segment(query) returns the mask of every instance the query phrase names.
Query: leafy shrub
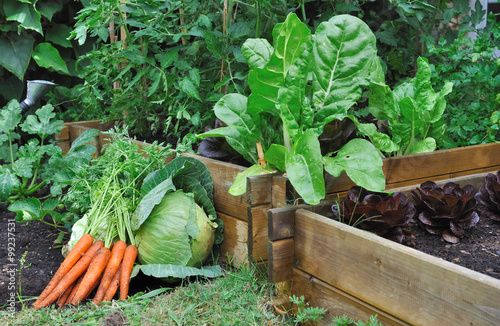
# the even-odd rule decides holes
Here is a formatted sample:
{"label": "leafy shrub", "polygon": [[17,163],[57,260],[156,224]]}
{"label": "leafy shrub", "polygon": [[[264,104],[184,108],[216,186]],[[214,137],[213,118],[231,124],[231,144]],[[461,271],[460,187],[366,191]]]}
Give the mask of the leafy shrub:
{"label": "leafy shrub", "polygon": [[494,15],[489,15],[488,23],[484,29],[476,30],[477,35],[473,41],[465,31],[453,42],[448,42],[443,38],[434,46],[429,49],[429,61],[433,63],[432,83],[439,88],[446,81],[451,81],[454,85],[454,90],[447,98],[447,106],[443,116],[443,126],[446,130],[447,138],[441,139],[438,145],[442,148],[450,148],[492,142],[498,139],[495,131],[491,127],[490,117],[494,111],[498,110],[499,104],[496,99],[500,93],[500,60],[494,52],[500,38],[500,22],[496,21]]}

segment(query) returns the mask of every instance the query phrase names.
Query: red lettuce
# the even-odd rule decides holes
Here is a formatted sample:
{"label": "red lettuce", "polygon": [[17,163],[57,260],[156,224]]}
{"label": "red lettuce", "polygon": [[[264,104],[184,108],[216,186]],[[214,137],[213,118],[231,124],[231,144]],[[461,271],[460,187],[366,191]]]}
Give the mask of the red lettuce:
{"label": "red lettuce", "polygon": [[402,192],[397,192],[392,194],[372,192],[366,190],[358,186],[354,186],[348,192],[346,198],[342,203],[332,206],[333,213],[339,221],[376,234],[383,237],[397,242],[402,243],[412,223],[416,211],[413,204],[408,201],[408,197]]}
{"label": "red lettuce", "polygon": [[478,203],[478,207],[481,213],[491,219],[495,221],[500,221],[500,170],[496,174],[490,173],[485,177],[485,185],[479,189],[479,192],[475,196]]}
{"label": "red lettuce", "polygon": [[463,188],[459,185],[452,182],[447,182],[442,188],[432,181],[428,181],[421,184],[420,188],[410,191],[414,199],[419,221],[428,233],[442,235],[443,239],[448,242],[455,243],[459,242],[461,238],[465,236],[466,230],[474,227],[479,220],[479,216],[477,212],[476,201],[474,197],[475,189],[472,185],[467,185]]}

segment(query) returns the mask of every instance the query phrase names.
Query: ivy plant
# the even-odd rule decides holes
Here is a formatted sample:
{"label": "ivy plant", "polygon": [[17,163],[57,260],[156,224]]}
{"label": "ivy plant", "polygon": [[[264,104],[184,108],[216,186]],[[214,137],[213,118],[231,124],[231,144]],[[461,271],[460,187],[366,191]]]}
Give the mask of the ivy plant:
{"label": "ivy plant", "polygon": [[[338,177],[344,170],[353,181],[367,189],[382,192],[385,188],[385,180],[382,170],[382,159],[373,144],[363,139],[353,139],[337,152],[322,155],[318,138],[326,124],[333,120],[346,118],[350,109],[362,95],[365,86],[369,84],[372,67],[378,59],[376,54],[375,37],[366,24],[356,17],[345,15],[336,16],[318,26],[314,35],[292,12],[283,23],[276,25],[273,31],[273,45],[264,39],[248,39],[241,49],[250,67],[248,82],[252,92],[249,97],[239,94],[226,94],[214,107],[215,115],[228,125],[205,133],[199,137],[225,137],[229,144],[250,162],[257,165],[258,161],[256,142],[263,144],[268,167],[255,166],[248,169],[243,176],[276,170],[286,173],[291,183],[302,198],[310,204],[317,204],[325,195],[324,170]],[[246,190],[241,184],[233,184],[232,194],[238,195]]]}
{"label": "ivy plant", "polygon": [[69,86],[76,80],[75,63],[75,57],[80,50],[67,40],[71,29],[72,12],[79,6],[79,2],[64,0],[38,1],[14,0],[3,0],[0,6],[0,19],[2,23],[0,27],[0,69],[0,103],[5,104],[11,99],[19,99],[25,87],[24,82],[26,78],[41,79],[48,79],[62,85]]}

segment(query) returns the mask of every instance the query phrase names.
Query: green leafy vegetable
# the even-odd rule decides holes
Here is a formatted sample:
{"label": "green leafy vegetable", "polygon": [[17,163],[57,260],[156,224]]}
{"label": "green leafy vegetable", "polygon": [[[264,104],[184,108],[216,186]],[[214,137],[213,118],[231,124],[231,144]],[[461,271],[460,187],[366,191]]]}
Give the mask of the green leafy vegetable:
{"label": "green leafy vegetable", "polygon": [[[445,96],[452,91],[453,84],[449,82],[445,83],[441,91],[437,93],[433,90],[430,79],[431,71],[426,58],[418,58],[418,70],[416,75],[413,79],[398,86],[392,91],[388,86],[378,83],[371,83],[370,111],[377,119],[388,120],[388,128],[392,138],[393,145],[385,139],[379,148],[389,153],[395,151],[396,155],[403,155],[433,151],[437,148],[435,139],[429,136],[430,128],[441,119],[446,106]],[[367,131],[365,134],[371,135]]]}
{"label": "green leafy vegetable", "polygon": [[[379,75],[372,73],[372,66],[377,62],[375,37],[366,24],[353,16],[339,15],[319,25],[314,36],[306,25],[301,22],[295,14],[289,14],[284,23],[276,25],[273,31],[274,47],[260,39],[249,39],[243,45],[242,52],[251,68],[248,79],[252,93],[248,98],[239,94],[228,94],[221,98],[214,108],[216,116],[228,126],[205,132],[199,137],[224,137],[231,146],[253,164],[258,163],[256,143],[262,142],[268,163],[281,172],[286,172],[291,184],[307,203],[316,204],[325,196],[323,173],[325,161],[329,170],[339,173],[344,170],[365,188],[381,192],[386,188],[378,152],[373,146],[362,145],[362,150],[367,151],[362,164],[355,166],[338,160],[329,160],[330,152],[323,158],[318,139],[329,122],[347,117],[349,110],[361,96],[364,88],[372,78],[384,79]],[[245,192],[244,182],[238,182],[238,186],[232,187],[232,194],[237,195]],[[281,130],[281,135],[271,134],[269,130]],[[363,139],[356,144],[369,143]],[[250,174],[260,170],[255,167]]]}

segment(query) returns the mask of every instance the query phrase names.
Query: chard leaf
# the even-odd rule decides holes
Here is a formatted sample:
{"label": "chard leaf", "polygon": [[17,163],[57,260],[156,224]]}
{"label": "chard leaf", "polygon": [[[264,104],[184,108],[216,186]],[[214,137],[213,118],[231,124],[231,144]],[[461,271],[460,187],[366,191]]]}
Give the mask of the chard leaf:
{"label": "chard leaf", "polygon": [[341,172],[345,171],[351,180],[359,186],[371,191],[381,192],[385,190],[385,179],[382,168],[382,159],[373,144],[363,139],[353,139],[340,150],[335,157],[324,157],[325,170],[335,177],[339,176]]}
{"label": "chard leaf", "polygon": [[313,130],[309,129],[300,137],[296,141],[294,147],[294,152],[286,152],[286,169],[288,178],[295,189],[302,197],[304,201],[310,204],[318,204],[320,200],[324,198],[325,194],[325,186],[323,174],[323,165],[320,146],[318,139]]}
{"label": "chard leaf", "polygon": [[354,122],[358,129],[360,133],[368,137],[375,147],[381,151],[388,153],[391,153],[399,149],[398,145],[391,140],[389,135],[382,133],[378,132],[375,124],[371,123],[360,123],[354,116],[350,116],[350,119]]}
{"label": "chard leaf", "polygon": [[321,23],[316,30],[313,51],[313,103],[317,111],[315,122],[316,126],[321,128],[326,124],[335,119],[342,119],[347,115],[347,111],[362,96],[362,87],[368,85],[371,65],[376,55],[376,38],[367,25],[357,17],[346,15],[338,15],[325,22]]}
{"label": "chard leaf", "polygon": [[236,196],[243,195],[246,191],[247,177],[259,175],[263,174],[267,174],[277,172],[269,166],[264,167],[257,164],[258,165],[253,165],[242,172],[238,173],[236,177],[228,191],[231,195]]}
{"label": "chard leaf", "polygon": [[199,276],[211,278],[222,276],[222,268],[218,265],[208,266],[204,266],[200,268],[191,267],[175,265],[171,264],[151,264],[147,265],[135,265],[131,275],[131,277],[135,277],[140,271],[148,276],[152,276],[158,278],[185,278],[193,276]]}
{"label": "chard leaf", "polygon": [[420,153],[430,152],[435,151],[437,147],[435,139],[431,137],[428,137],[422,140],[416,141],[412,144],[410,149],[409,154]]}
{"label": "chard leaf", "polygon": [[244,57],[246,61],[251,69],[256,68],[264,68],[269,61],[271,57],[274,50],[271,44],[265,39],[260,38],[256,39],[254,38],[250,38],[245,41],[242,46],[241,50]]}
{"label": "chard leaf", "polygon": [[[215,115],[222,121],[228,125],[227,127],[218,128],[200,135],[202,137],[225,137],[228,143],[248,161],[255,164],[258,162],[257,151],[255,145],[259,137],[259,132],[252,117],[247,110],[247,103],[248,99],[244,96],[239,94],[227,94],[220,99],[214,107]],[[257,114],[254,119],[258,119]]]}
{"label": "chard leaf", "polygon": [[255,68],[250,71],[248,77],[248,83],[252,91],[252,92],[248,98],[248,112],[251,114],[258,114],[262,112],[270,112],[276,114],[276,103],[280,87],[283,85],[284,81],[283,75],[278,72],[270,70],[267,68],[258,69],[260,68]]}
{"label": "chard leaf", "polygon": [[280,172],[284,172],[286,171],[285,160],[287,150],[285,146],[276,144],[271,144],[271,145],[265,153],[265,158],[267,162],[277,168]]}
{"label": "chard leaf", "polygon": [[[283,124],[283,128],[287,129],[290,138],[295,138],[300,131],[311,127],[314,113],[307,100],[306,93],[306,87],[308,80],[308,70],[310,62],[312,41],[311,33],[307,27],[299,21],[300,24],[296,23],[292,26],[294,32],[288,31],[287,36],[286,49],[282,50],[290,57],[283,60],[285,64],[288,68],[286,72],[285,82],[278,92],[277,107],[280,113]],[[277,51],[281,48],[277,47]]]}

